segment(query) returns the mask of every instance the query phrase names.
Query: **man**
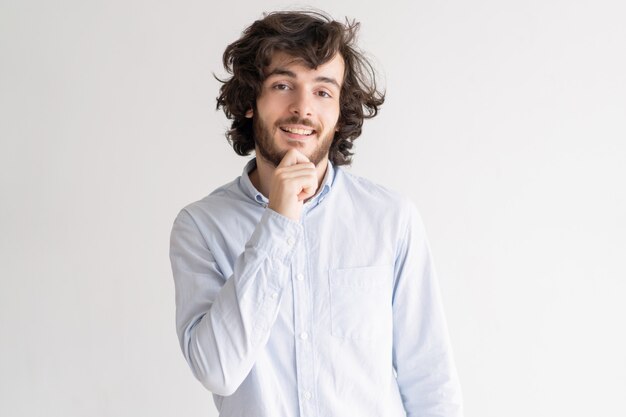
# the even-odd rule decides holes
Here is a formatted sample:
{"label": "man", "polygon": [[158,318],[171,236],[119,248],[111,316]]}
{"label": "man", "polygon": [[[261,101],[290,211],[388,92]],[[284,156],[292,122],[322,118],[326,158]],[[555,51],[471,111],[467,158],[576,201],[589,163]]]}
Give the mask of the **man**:
{"label": "man", "polygon": [[224,53],[224,66],[233,76],[223,82],[218,102],[232,122],[228,137],[236,152],[244,156],[254,150],[256,155],[245,167],[242,176],[182,210],[174,222],[171,238],[171,259],[176,289],[176,324],[182,351],[196,378],[212,393],[221,416],[356,416],[461,416],[461,398],[437,285],[421,220],[412,204],[395,193],[340,169],[351,162],[352,141],[360,135],[363,119],[375,116],[385,96],[377,90],[373,70],[353,44],[359,23],[341,24],[318,12],[278,12],[253,23]]}

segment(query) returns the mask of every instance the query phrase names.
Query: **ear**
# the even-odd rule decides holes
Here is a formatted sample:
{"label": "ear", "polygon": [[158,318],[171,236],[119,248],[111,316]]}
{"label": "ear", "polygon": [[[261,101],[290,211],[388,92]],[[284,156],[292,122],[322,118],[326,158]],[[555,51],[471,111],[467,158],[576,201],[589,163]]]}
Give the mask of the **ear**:
{"label": "ear", "polygon": [[254,110],[250,109],[245,113],[245,117],[248,118],[252,118],[253,116],[253,111]]}

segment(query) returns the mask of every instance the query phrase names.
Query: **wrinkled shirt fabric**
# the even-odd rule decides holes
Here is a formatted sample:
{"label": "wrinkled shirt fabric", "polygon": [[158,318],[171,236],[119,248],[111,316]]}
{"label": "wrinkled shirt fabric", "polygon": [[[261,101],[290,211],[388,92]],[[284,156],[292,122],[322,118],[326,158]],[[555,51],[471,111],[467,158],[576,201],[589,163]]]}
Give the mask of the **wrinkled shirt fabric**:
{"label": "wrinkled shirt fabric", "polygon": [[323,182],[316,195],[304,204],[301,220],[296,222],[268,208],[268,199],[253,187],[248,174],[257,166],[252,158],[239,178],[180,210],[171,231],[170,256],[176,290],[176,327],[181,349],[195,377],[212,393],[221,417],[371,417],[462,417],[461,393],[453,358],[438,286],[422,221],[413,204],[398,194],[329,163]]}

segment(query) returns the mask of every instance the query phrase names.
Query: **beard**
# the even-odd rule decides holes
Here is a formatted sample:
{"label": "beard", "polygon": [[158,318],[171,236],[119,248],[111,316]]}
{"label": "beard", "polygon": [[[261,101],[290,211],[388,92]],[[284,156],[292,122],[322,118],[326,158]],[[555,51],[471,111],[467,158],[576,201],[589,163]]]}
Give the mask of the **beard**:
{"label": "beard", "polygon": [[253,117],[253,128],[256,150],[259,156],[276,167],[279,165],[288,150],[279,150],[274,141],[273,133],[277,131],[280,124],[295,124],[304,125],[315,129],[315,134],[318,135],[318,147],[309,155],[304,155],[316,166],[327,156],[333,140],[334,134],[334,129],[329,132],[326,137],[319,137],[320,129],[307,119],[301,119],[296,116],[292,117],[284,120],[279,120],[276,125],[274,132],[257,117]]}

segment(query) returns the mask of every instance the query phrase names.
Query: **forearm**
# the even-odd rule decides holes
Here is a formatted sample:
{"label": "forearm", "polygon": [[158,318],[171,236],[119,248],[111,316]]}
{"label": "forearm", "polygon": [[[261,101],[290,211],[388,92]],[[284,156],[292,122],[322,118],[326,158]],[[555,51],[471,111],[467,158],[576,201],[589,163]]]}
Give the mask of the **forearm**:
{"label": "forearm", "polygon": [[407,416],[434,417],[462,417],[462,396],[455,366],[440,292],[423,226],[418,214],[412,206],[406,229],[407,233],[396,263],[396,281],[394,299],[394,341],[393,358],[397,373],[397,379]]}
{"label": "forearm", "polygon": [[198,231],[189,214],[180,214],[172,229],[171,258],[176,287],[177,330],[183,354],[197,379],[209,390],[220,395],[229,395],[237,389],[254,364],[257,353],[266,343],[280,305],[283,287],[288,275],[293,245],[300,234],[300,225],[268,210],[261,219],[245,248],[235,262],[232,275],[225,280],[206,244],[198,235]]}

